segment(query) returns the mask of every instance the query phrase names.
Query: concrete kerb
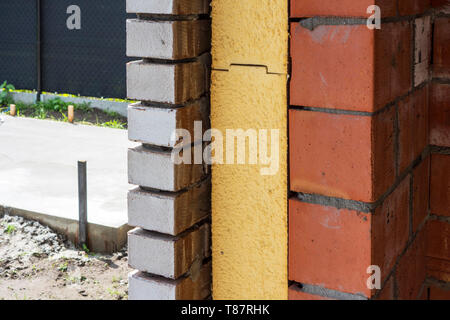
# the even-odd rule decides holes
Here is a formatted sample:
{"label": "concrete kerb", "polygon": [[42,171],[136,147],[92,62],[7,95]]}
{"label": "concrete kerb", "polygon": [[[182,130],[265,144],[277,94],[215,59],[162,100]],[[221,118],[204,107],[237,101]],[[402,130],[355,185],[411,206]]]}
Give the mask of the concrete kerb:
{"label": "concrete kerb", "polygon": [[[40,95],[41,101],[47,101],[53,99],[58,98],[65,102],[71,102],[75,104],[88,103],[90,104],[90,107],[106,111],[115,112],[125,117],[127,117],[128,102],[114,101],[89,97],[66,96],[57,94],[49,93],[44,93]],[[20,102],[30,104],[36,102],[36,92],[12,92],[11,94],[15,102]]]}
{"label": "concrete kerb", "polygon": [[[98,224],[88,223],[88,247],[91,252],[110,254],[118,251],[127,244],[127,233],[133,228],[125,224],[119,227],[112,227],[100,225]],[[69,240],[75,244],[78,242],[78,221],[76,220],[39,213],[15,208],[7,207],[0,205],[0,218],[7,214],[8,215],[19,216],[28,219],[36,221],[52,229],[57,232],[66,236],[68,240]]]}

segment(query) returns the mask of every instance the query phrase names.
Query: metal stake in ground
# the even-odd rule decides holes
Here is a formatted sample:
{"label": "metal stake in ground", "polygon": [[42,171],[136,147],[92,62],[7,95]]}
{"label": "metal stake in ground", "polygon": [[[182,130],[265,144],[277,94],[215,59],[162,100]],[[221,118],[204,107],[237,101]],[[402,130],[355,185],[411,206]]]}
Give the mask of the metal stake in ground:
{"label": "metal stake in ground", "polygon": [[87,165],[86,161],[78,161],[78,183],[79,205],[79,231],[78,238],[80,246],[86,245],[87,241]]}

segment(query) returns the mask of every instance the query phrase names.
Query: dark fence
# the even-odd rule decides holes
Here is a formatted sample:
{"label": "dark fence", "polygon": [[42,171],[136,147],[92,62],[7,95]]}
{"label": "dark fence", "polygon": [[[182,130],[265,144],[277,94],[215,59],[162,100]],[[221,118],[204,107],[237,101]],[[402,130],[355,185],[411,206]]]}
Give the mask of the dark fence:
{"label": "dark fence", "polygon": [[[126,24],[125,0],[0,0],[0,82],[6,80],[18,89],[32,89],[40,91],[77,94],[85,96],[126,98],[126,62],[130,60],[126,56]],[[72,22],[73,12],[67,14],[67,8],[73,4],[80,8],[81,29],[69,29],[67,23],[68,19]]]}

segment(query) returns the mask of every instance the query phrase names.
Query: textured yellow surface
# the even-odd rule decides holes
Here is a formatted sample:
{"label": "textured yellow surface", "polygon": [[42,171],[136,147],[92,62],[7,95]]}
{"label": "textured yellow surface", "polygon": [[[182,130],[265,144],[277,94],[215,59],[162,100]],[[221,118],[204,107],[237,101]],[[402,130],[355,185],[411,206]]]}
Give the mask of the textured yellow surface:
{"label": "textured yellow surface", "polygon": [[288,42],[288,0],[212,0],[212,27],[213,31],[212,44],[213,69],[221,69],[228,70],[231,64],[260,65],[267,66],[269,73],[287,74]]}
{"label": "textured yellow surface", "polygon": [[211,95],[212,103],[211,117],[212,127],[220,130],[225,134],[226,129],[279,129],[280,136],[279,155],[279,171],[274,175],[261,175],[260,171],[261,165],[214,165],[212,171],[212,201],[213,271],[213,299],[287,299],[288,286],[287,271],[287,143],[286,132],[287,120],[286,75],[267,74],[265,67],[234,66],[228,71],[213,71]]}

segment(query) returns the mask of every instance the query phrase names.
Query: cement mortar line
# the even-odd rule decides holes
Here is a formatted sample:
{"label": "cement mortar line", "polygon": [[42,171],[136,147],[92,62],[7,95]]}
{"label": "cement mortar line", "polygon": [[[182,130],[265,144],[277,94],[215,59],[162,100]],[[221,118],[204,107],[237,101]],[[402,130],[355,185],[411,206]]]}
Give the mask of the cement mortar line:
{"label": "cement mortar line", "polygon": [[437,78],[432,78],[432,83],[443,84],[450,84],[450,78],[443,78],[435,77]]}
{"label": "cement mortar line", "polygon": [[369,300],[366,296],[362,294],[353,294],[327,288],[321,286],[303,283],[299,283],[292,280],[290,287],[293,285],[297,287],[293,290],[297,290],[304,293],[332,299],[341,300]]}
{"label": "cement mortar line", "polygon": [[[435,14],[435,18],[450,18],[450,13],[439,12]],[[437,10],[438,12],[438,9],[434,9]]]}
{"label": "cement mortar line", "polygon": [[211,218],[212,217],[208,216],[207,217],[196,223],[195,223],[190,227],[177,235],[173,235],[160,232],[156,231],[148,230],[144,228],[140,228],[148,233],[155,236],[163,237],[169,240],[174,241],[178,240],[182,238],[186,235],[197,230],[202,226],[205,224],[211,223]]}
{"label": "cement mortar line", "polygon": [[[163,153],[170,154],[175,150],[181,151],[183,149],[193,148],[197,146],[202,145],[202,147],[205,142],[203,141],[195,141],[191,143],[183,145],[180,147],[168,147],[157,145],[142,143],[142,147],[147,150],[157,152]],[[204,163],[198,164],[193,163],[195,164],[192,165],[205,165]]]}
{"label": "cement mortar line", "polygon": [[156,108],[163,109],[177,109],[189,106],[198,102],[203,99],[208,99],[207,103],[210,104],[209,100],[210,98],[210,94],[211,93],[207,92],[198,98],[189,100],[182,104],[175,104],[160,102],[151,101],[147,100],[143,100],[139,102],[142,107]]}
{"label": "cement mortar line", "polygon": [[435,145],[430,145],[430,152],[431,154],[435,154],[450,155],[450,147],[439,146]]}
{"label": "cement mortar line", "polygon": [[196,14],[184,15],[162,14],[161,14],[139,13],[135,14],[137,15],[138,19],[142,20],[159,22],[172,21],[185,21],[206,20],[211,20],[210,16],[207,14]]}
{"label": "cement mortar line", "polygon": [[[312,31],[317,27],[322,25],[329,26],[337,26],[360,25],[367,25],[368,17],[353,17],[331,16],[314,16],[312,17],[289,18],[289,22],[293,22],[294,23],[298,22],[302,27]],[[434,9],[430,9],[422,13],[414,15],[404,16],[387,17],[381,18],[381,23],[389,23],[402,22],[406,21],[411,22],[419,18],[426,16],[432,16],[436,13]]]}
{"label": "cement mortar line", "polygon": [[446,216],[438,214],[431,214],[430,217],[430,221],[438,221],[448,223],[450,223],[450,217],[448,216]]}
{"label": "cement mortar line", "polygon": [[333,207],[339,209],[345,209],[373,214],[376,208],[382,205],[386,198],[392,194],[408,175],[413,173],[413,169],[423,162],[430,154],[430,147],[426,146],[419,157],[414,160],[402,174],[398,177],[394,183],[379,199],[374,202],[365,202],[356,200],[339,198],[335,197],[317,194],[310,194],[299,192],[291,191],[291,197],[293,196],[302,202]]}
{"label": "cement mortar line", "polygon": [[435,278],[431,276],[428,276],[425,281],[426,286],[427,285],[431,285],[436,286],[442,289],[449,290],[450,290],[450,282],[448,282],[441,280]]}
{"label": "cement mortar line", "polygon": [[[195,264],[195,260],[193,264],[192,264],[187,272],[175,279],[167,278],[161,275],[157,274],[150,273],[140,270],[139,271],[153,278],[159,279],[160,280],[167,281],[173,283],[177,283],[190,277],[192,273],[191,271],[192,267]],[[208,257],[204,259],[203,259],[201,263],[201,267],[205,266],[212,261],[212,257]]]}
{"label": "cement mortar line", "polygon": [[144,192],[155,193],[162,195],[174,195],[174,196],[182,194],[197,187],[198,187],[209,180],[211,180],[211,174],[207,174],[203,179],[180,190],[175,192],[156,189],[148,187],[138,186],[140,190]]}
{"label": "cement mortar line", "polygon": [[[410,66],[411,78],[412,88],[415,88],[416,84],[416,71],[416,56],[415,58],[416,50],[416,38],[416,23],[414,22],[411,26],[411,35],[410,44],[411,48],[410,53],[411,64]],[[430,48],[430,55],[428,63],[428,81],[430,81],[430,67],[432,59],[432,51]],[[430,44],[432,47],[432,30],[430,30]],[[432,20],[432,16],[430,19]]]}
{"label": "cement mortar line", "polygon": [[427,275],[422,283],[421,287],[418,294],[416,298],[416,300],[420,300],[420,299],[423,295],[425,288],[426,290],[427,284],[427,278],[428,280]]}
{"label": "cement mortar line", "polygon": [[[391,277],[395,277],[395,273],[398,266],[402,257],[403,257],[413,244],[417,237],[420,232],[425,232],[425,227],[428,221],[431,220],[431,216],[429,213],[418,227],[417,230],[408,240],[405,247],[397,257],[393,266],[385,280],[382,285],[380,290],[374,295],[373,299],[375,300],[379,296],[381,292],[385,287],[387,283],[390,279]],[[396,282],[395,280],[397,279],[394,279],[394,287]],[[399,297],[394,297],[397,298]]]}
{"label": "cement mortar line", "polygon": [[396,104],[394,108],[395,108],[394,121],[394,141],[393,145],[394,149],[394,164],[395,168],[394,169],[395,176],[397,179],[400,175],[400,129],[399,122],[400,117],[398,105]]}
{"label": "cement mortar line", "polygon": [[211,55],[210,51],[206,51],[201,54],[200,55],[193,58],[180,59],[176,60],[165,59],[153,58],[143,57],[139,60],[145,62],[143,63],[156,64],[177,65],[177,64],[190,63],[196,62],[203,63],[208,66],[210,66],[211,62]]}
{"label": "cement mortar line", "polygon": [[362,111],[343,109],[334,109],[318,107],[313,107],[293,105],[289,105],[289,109],[295,110],[327,113],[345,115],[351,115],[372,117],[382,113],[389,110],[390,108],[396,106],[400,102],[409,97],[409,96],[422,89],[427,85],[432,84],[432,79],[430,79],[409,90],[406,94],[399,96],[392,101],[388,103],[383,107],[374,112]]}
{"label": "cement mortar line", "polygon": [[409,206],[408,210],[409,224],[409,238],[413,237],[414,233],[414,196],[413,198],[414,192],[414,176],[412,173],[411,175],[409,187],[409,200],[408,204]]}

